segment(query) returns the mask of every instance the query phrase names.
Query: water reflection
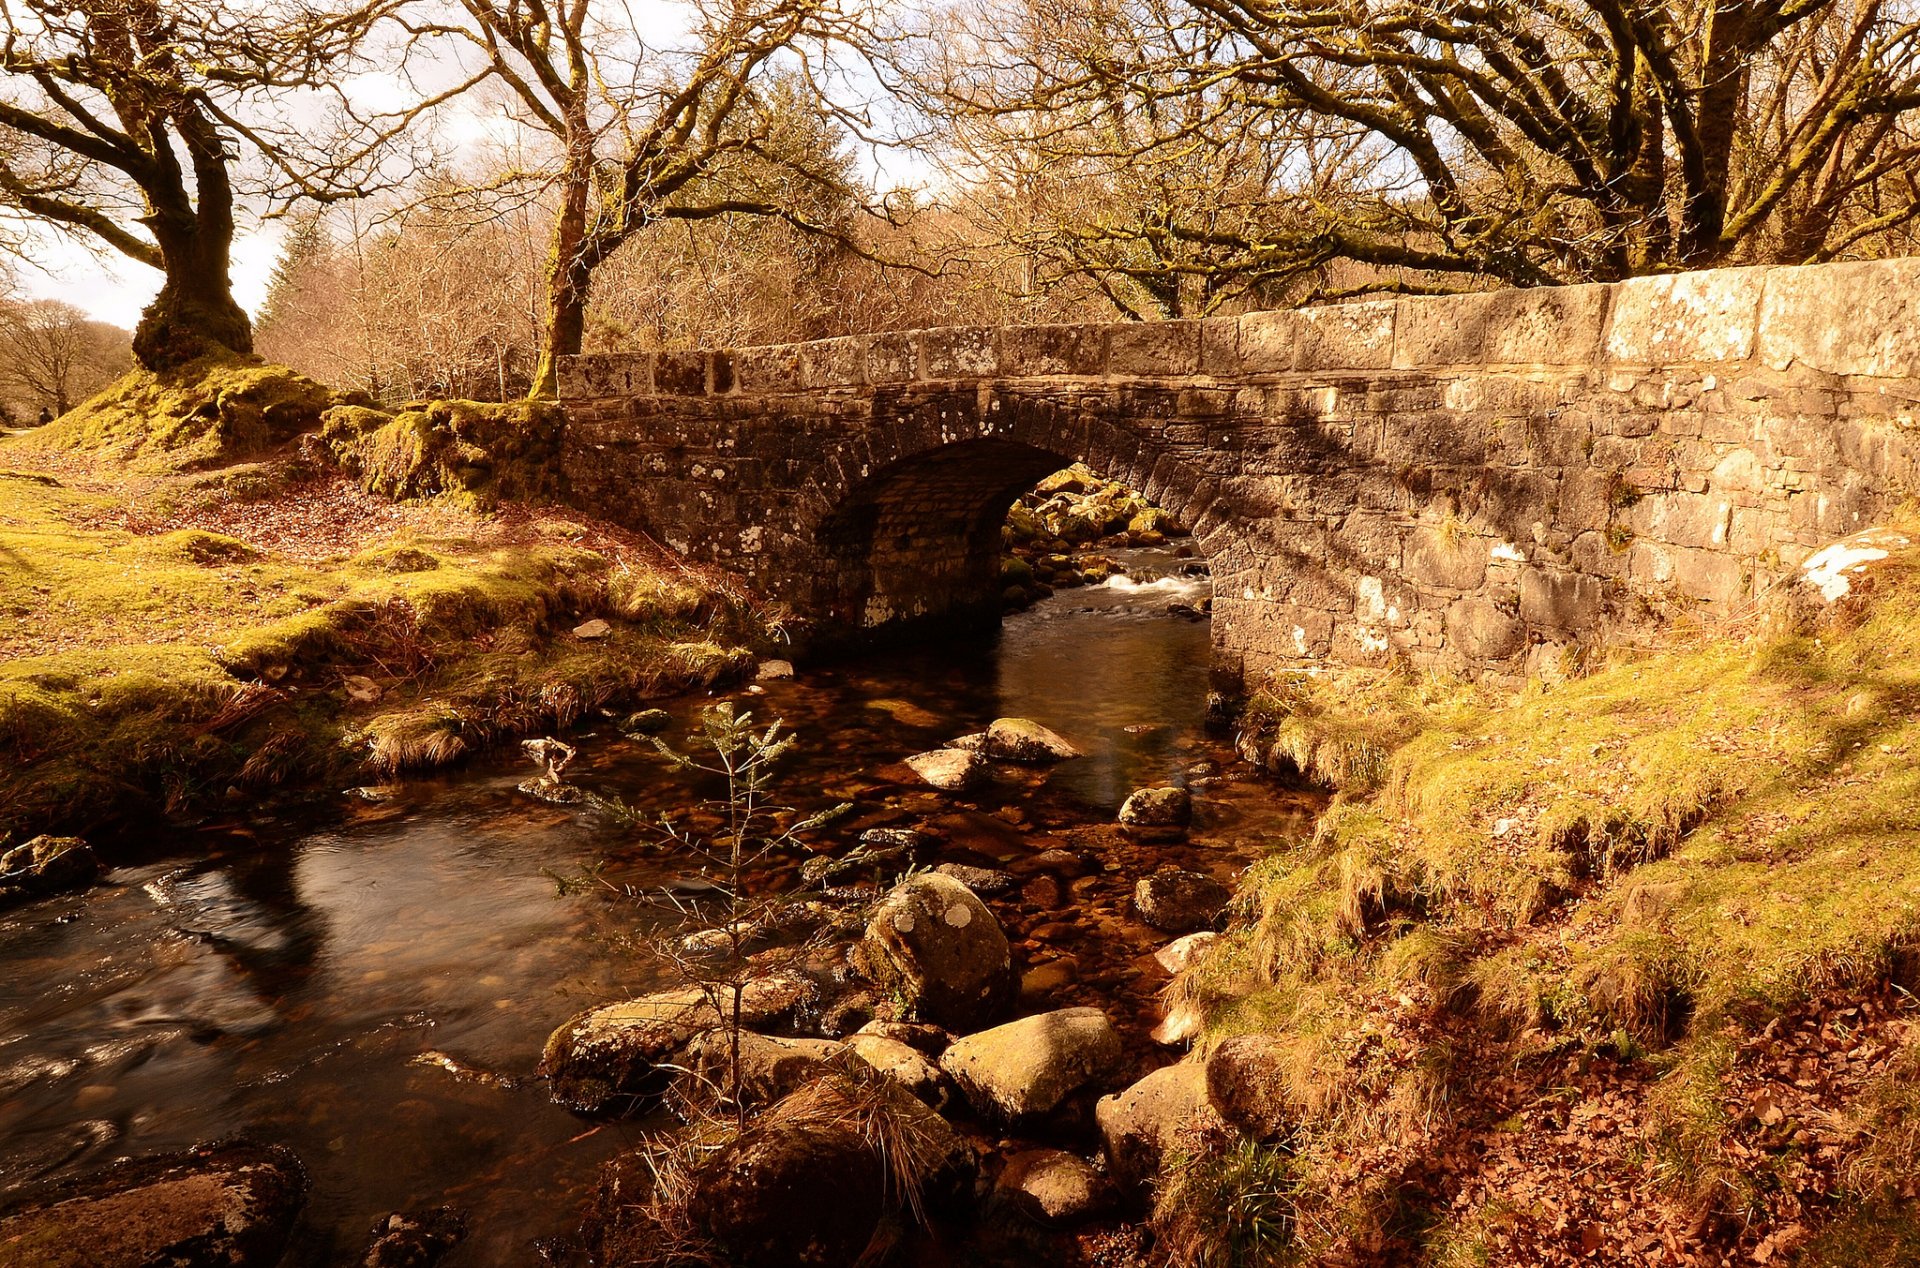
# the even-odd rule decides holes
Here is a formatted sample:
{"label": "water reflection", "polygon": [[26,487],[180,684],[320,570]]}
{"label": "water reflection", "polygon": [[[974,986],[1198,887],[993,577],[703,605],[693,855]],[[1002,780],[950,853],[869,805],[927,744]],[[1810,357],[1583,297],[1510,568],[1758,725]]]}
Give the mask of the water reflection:
{"label": "water reflection", "polygon": [[[655,911],[593,890],[561,892],[554,882],[609,860],[621,881],[664,885],[684,863],[654,856],[605,821],[517,794],[525,759],[514,753],[450,777],[412,783],[378,806],[341,799],[319,822],[261,822],[178,838],[86,895],[15,909],[0,920],[0,1197],[38,1180],[230,1134],[292,1145],[315,1181],[294,1262],[326,1264],[358,1252],[373,1221],[391,1210],[450,1202],[469,1208],[472,1235],[450,1264],[526,1263],[533,1240],[569,1231],[596,1166],[636,1138],[634,1125],[590,1126],[553,1107],[529,1075],[548,1032],[577,1009],[659,984],[662,972],[644,950]],[[1207,593],[1205,579],[1173,576],[1145,585],[1118,583],[1072,591],[1010,619],[996,644],[930,649],[819,668],[743,701],[764,719],[782,715],[803,735],[784,787],[802,806],[853,798],[872,814],[915,792],[875,775],[890,764],[1006,715],[1030,716],[1072,738],[1089,756],[1052,769],[1042,793],[1055,814],[1105,819],[1136,784],[1181,779],[1193,760],[1206,687],[1208,626],[1166,615],[1169,604],[1196,605]],[[608,734],[583,737],[569,778],[650,809],[669,809],[714,792],[668,772],[647,745]],[[1027,848],[1009,823],[984,815],[950,817],[983,859]],[[467,1079],[420,1057],[431,1052],[507,1080]],[[1177,571],[1172,557],[1137,551],[1132,567]],[[685,737],[701,701],[675,706],[676,735]]]}

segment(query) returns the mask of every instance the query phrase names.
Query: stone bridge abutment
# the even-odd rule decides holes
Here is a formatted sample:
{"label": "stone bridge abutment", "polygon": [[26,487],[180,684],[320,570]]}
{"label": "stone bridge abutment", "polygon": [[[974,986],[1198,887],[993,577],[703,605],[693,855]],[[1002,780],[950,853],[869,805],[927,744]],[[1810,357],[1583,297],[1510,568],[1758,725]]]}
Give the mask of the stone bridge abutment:
{"label": "stone bridge abutment", "polygon": [[1639,633],[1681,610],[1709,619],[1743,613],[1770,582],[1828,541],[1886,518],[1920,486],[1920,259],[1868,263],[1713,271],[1601,285],[1380,301],[1187,322],[916,331],[779,347],[583,356],[563,367],[568,475],[577,498],[696,559],[729,568],[829,639],[997,620],[1001,522],[1010,503],[1046,473],[1077,460],[1133,487],[1191,526],[1214,571],[1216,660],[1231,675],[1302,663],[1403,661],[1466,672],[1553,673],[1577,650]]}

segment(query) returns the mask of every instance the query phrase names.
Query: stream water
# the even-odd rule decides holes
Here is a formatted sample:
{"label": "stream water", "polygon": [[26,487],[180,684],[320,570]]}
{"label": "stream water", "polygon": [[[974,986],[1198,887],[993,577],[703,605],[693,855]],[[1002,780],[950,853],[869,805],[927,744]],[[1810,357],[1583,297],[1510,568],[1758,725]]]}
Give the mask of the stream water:
{"label": "stream water", "polygon": [[[662,886],[687,866],[590,812],[540,803],[515,790],[532,769],[515,753],[447,775],[295,810],[237,817],[131,843],[102,887],[0,915],[0,1196],[129,1157],[235,1136],[292,1146],[309,1170],[313,1188],[290,1263],[319,1265],[357,1256],[374,1221],[391,1211],[450,1203],[467,1211],[471,1233],[449,1265],[535,1264],[540,1242],[570,1233],[599,1164],[641,1137],[641,1123],[589,1123],[553,1106],[531,1073],[549,1031],[580,1009],[664,985],[665,967],[647,950],[664,917],[606,887],[556,884],[598,868],[611,885]],[[1094,1003],[1110,1009],[1144,1068],[1160,1061],[1146,1036],[1161,975],[1150,955],[1165,940],[1126,913],[1133,879],[1167,861],[1229,877],[1276,837],[1306,830],[1320,803],[1233,771],[1225,744],[1202,731],[1209,640],[1206,622],[1168,614],[1169,604],[1197,605],[1208,585],[1163,551],[1121,552],[1135,577],[1063,593],[1009,619],[996,642],[895,653],[805,670],[797,680],[727,694],[761,718],[784,717],[802,741],[784,768],[781,791],[803,809],[849,799],[857,809],[832,834],[892,823],[924,825],[943,839],[942,858],[1013,870],[1023,886],[994,904],[1027,970],[1027,1008]],[[960,800],[919,787],[899,761],[1005,715],[1033,717],[1077,742],[1088,756]],[[685,806],[703,793],[611,726],[582,738],[569,779],[650,810]],[[1202,795],[1190,841],[1152,846],[1127,840],[1110,823],[1131,788],[1164,781],[1194,783]],[[1094,860],[1078,878],[1026,865],[1057,846]],[[675,702],[669,739],[683,740],[705,700]]]}

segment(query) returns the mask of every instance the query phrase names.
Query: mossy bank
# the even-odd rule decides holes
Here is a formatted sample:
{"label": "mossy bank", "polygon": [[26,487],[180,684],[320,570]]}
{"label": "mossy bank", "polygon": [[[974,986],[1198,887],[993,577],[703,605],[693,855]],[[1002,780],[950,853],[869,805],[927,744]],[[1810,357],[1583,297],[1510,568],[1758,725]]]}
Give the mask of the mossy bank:
{"label": "mossy bank", "polygon": [[567,513],[542,460],[560,426],[547,406],[427,402],[385,413],[275,367],[222,359],[164,375],[134,374],[48,427],[0,443],[0,751],[0,840],[47,830],[89,830],[161,812],[176,816],[285,785],[360,783],[446,763],[507,738],[571,725],[592,711],[716,682],[751,663],[739,645],[758,629],[747,606],[640,540]]}
{"label": "mossy bank", "polygon": [[1277,680],[1253,698],[1240,743],[1246,756],[1341,789],[1311,839],[1287,843],[1248,872],[1229,933],[1174,989],[1206,1019],[1199,1057],[1253,1139],[1196,1151],[1162,1180],[1160,1226],[1192,1262],[1645,1263],[1888,1263],[1920,1260],[1911,1178],[1920,1156],[1907,1114],[1920,1046],[1910,986],[1920,942],[1920,566],[1911,532],[1884,534],[1840,586],[1795,585],[1753,629],[1625,660],[1568,684],[1499,701],[1461,684],[1397,673]]}

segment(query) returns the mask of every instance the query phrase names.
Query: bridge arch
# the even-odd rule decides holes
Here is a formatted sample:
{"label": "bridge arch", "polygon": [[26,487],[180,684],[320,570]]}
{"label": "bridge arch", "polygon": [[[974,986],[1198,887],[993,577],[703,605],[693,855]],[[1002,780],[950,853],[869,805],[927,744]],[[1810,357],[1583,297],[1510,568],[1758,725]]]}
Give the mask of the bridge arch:
{"label": "bridge arch", "polygon": [[1881,521],[1920,490],[1920,259],[1700,272],[1599,285],[1390,300],[1179,322],[900,332],[770,348],[593,354],[562,365],[565,475],[582,506],[645,530],[691,558],[723,566],[827,635],[986,612],[983,579],[1005,505],[1043,473],[1077,459],[1154,500],[1191,526],[1215,573],[1215,670],[1248,677],[1281,666],[1390,661],[1509,679],[1578,662],[1593,645],[1641,638],[1675,611],[1695,620],[1745,616],[1776,579],[1834,539]]}
{"label": "bridge arch", "polygon": [[[1229,517],[1212,514],[1214,485],[1203,473],[1116,420],[1037,395],[991,392],[905,410],[907,425],[879,426],[823,454],[806,481],[799,503],[809,509],[792,525],[793,546],[809,550],[815,566],[804,608],[842,636],[882,630],[909,633],[916,628],[951,629],[991,625],[1000,619],[1002,527],[1012,504],[1045,476],[1077,462],[1140,493],[1194,531],[1195,546],[1212,563],[1249,559],[1251,551],[1233,548],[1242,528]],[[913,424],[930,407],[938,428]]]}

